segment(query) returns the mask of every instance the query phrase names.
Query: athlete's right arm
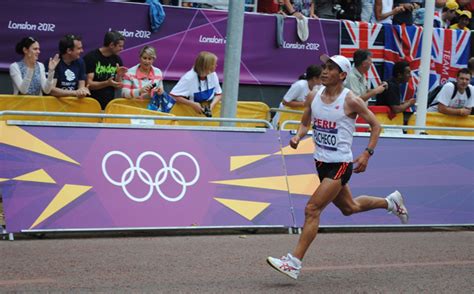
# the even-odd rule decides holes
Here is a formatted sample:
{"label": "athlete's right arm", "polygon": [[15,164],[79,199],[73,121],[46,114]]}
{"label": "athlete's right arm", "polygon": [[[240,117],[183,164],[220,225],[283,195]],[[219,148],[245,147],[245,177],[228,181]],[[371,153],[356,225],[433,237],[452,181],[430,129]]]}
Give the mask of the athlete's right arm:
{"label": "athlete's right arm", "polygon": [[300,140],[306,135],[310,127],[311,119],[311,105],[316,93],[315,91],[311,91],[307,96],[305,102],[305,107],[303,115],[297,133],[294,137],[291,138],[290,142],[290,146],[295,149],[296,149],[298,145]]}

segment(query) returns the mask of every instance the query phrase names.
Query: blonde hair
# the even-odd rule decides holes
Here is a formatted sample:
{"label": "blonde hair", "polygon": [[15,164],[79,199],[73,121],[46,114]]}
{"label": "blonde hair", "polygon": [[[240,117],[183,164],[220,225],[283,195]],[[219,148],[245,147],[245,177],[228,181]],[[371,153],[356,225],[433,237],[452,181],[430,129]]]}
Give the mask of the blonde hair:
{"label": "blonde hair", "polygon": [[217,56],[211,52],[203,51],[198,54],[198,55],[195,61],[194,66],[194,71],[198,73],[199,76],[205,76],[211,72],[212,72],[214,66],[217,62]]}
{"label": "blonde hair", "polygon": [[142,57],[144,53],[150,56],[155,59],[156,59],[156,51],[154,47],[148,46],[144,46],[140,51],[139,56]]}

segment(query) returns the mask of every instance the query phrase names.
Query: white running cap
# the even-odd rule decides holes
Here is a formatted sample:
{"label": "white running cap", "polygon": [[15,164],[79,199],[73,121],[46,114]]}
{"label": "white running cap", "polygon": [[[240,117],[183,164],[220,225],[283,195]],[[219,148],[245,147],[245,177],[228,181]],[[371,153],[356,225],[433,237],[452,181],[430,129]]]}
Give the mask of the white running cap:
{"label": "white running cap", "polygon": [[334,55],[331,57],[330,57],[326,54],[324,54],[320,56],[320,60],[324,63],[325,63],[329,60],[330,60],[337,64],[344,73],[345,71],[348,75],[350,73],[351,69],[351,64],[349,60],[345,57],[341,55]]}

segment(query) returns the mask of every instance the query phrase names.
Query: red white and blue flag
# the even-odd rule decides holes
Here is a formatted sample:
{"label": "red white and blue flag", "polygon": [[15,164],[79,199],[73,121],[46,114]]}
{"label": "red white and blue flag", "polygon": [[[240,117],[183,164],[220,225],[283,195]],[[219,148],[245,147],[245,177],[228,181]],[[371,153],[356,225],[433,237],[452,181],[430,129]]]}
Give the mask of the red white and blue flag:
{"label": "red white and blue flag", "polygon": [[[404,60],[408,62],[412,71],[412,76],[409,82],[401,87],[402,101],[416,96],[416,91],[420,80],[419,69],[421,62],[421,43],[423,28],[420,26],[395,26],[385,25],[385,46],[384,57],[385,61],[384,72],[384,79],[389,79],[392,75],[393,63]],[[440,84],[444,84],[447,80],[455,80],[458,70],[466,67],[469,56],[470,48],[470,32],[461,30],[440,29],[436,28],[433,34],[433,40],[431,54],[429,90],[431,90]],[[415,110],[413,106],[411,111]]]}
{"label": "red white and blue flag", "polygon": [[[389,80],[392,76],[393,65],[399,61],[406,61],[409,63],[411,70],[411,77],[408,83],[401,86],[402,97],[401,102],[409,99],[415,97],[417,86],[420,80],[419,71],[421,60],[421,48],[422,26],[390,25],[385,24],[385,44],[384,57],[385,61],[384,72],[384,79]],[[415,110],[413,106],[411,111]]]}
{"label": "red white and blue flag", "polygon": [[373,64],[367,75],[370,88],[373,88],[381,84],[383,75],[384,49],[384,43],[383,24],[375,24],[363,22],[356,22],[344,20],[341,25],[341,41],[340,54],[352,61],[354,52],[359,49],[368,49],[372,54],[372,58]]}
{"label": "red white and blue flag", "polygon": [[443,84],[450,80],[455,80],[458,71],[461,69],[466,67],[469,57],[470,49],[470,31],[443,29],[435,29],[433,34],[432,55],[430,70],[430,90],[440,84]]}

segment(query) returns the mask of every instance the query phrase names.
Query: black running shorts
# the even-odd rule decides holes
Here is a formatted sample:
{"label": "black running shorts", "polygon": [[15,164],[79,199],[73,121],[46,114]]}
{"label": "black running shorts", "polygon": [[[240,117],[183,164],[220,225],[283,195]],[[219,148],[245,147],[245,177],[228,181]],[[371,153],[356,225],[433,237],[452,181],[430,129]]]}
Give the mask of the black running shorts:
{"label": "black running shorts", "polygon": [[327,163],[315,160],[316,167],[320,181],[322,182],[324,178],[329,178],[335,180],[341,179],[342,185],[345,185],[349,180],[352,174],[352,169],[353,165],[352,162],[345,162]]}

